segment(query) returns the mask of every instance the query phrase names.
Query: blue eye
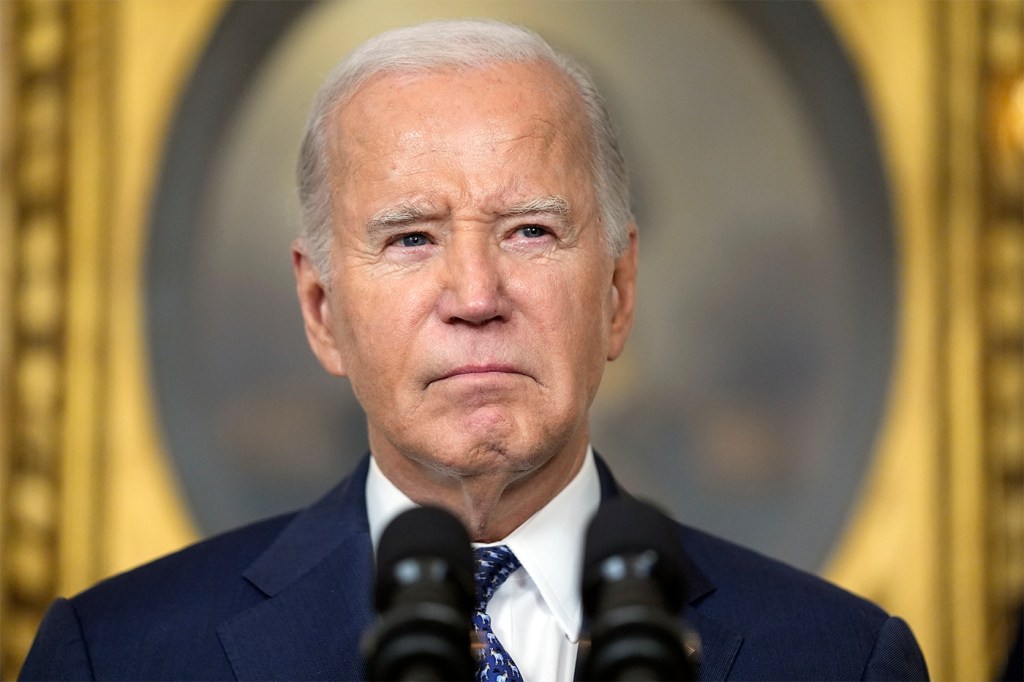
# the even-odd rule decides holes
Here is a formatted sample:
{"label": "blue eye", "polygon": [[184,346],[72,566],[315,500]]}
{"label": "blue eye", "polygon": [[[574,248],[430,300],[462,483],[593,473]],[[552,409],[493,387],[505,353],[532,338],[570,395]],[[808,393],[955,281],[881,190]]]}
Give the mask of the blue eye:
{"label": "blue eye", "polygon": [[519,228],[520,233],[526,238],[533,239],[542,237],[548,234],[548,230],[542,226],[536,225],[528,225]]}
{"label": "blue eye", "polygon": [[400,239],[402,246],[407,247],[418,247],[427,245],[429,242],[425,234],[419,233],[415,233],[411,234],[405,235]]}

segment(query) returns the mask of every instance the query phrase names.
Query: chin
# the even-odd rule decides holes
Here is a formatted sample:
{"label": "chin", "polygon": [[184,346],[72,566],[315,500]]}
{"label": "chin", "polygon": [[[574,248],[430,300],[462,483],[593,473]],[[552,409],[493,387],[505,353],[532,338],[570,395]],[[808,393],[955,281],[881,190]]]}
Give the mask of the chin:
{"label": "chin", "polygon": [[435,450],[434,454],[420,458],[423,463],[436,469],[443,474],[465,478],[504,472],[518,477],[531,472],[544,465],[555,454],[542,444],[532,445],[520,441],[490,437],[477,439],[461,439],[457,442],[448,443],[439,451]]}

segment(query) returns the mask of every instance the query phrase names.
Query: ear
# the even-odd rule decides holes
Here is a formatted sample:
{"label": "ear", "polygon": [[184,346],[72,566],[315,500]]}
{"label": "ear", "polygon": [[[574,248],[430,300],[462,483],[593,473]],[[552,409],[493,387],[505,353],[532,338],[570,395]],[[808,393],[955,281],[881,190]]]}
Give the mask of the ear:
{"label": "ear", "polygon": [[636,295],[636,286],[638,255],[638,235],[636,223],[630,223],[628,227],[628,245],[625,251],[616,258],[612,278],[612,313],[610,325],[607,360],[613,361],[621,354],[633,325]]}
{"label": "ear", "polygon": [[297,291],[308,342],[311,348],[325,370],[332,375],[342,376],[346,374],[335,330],[335,317],[330,298],[317,268],[307,253],[304,241],[300,238],[292,242],[292,259]]}

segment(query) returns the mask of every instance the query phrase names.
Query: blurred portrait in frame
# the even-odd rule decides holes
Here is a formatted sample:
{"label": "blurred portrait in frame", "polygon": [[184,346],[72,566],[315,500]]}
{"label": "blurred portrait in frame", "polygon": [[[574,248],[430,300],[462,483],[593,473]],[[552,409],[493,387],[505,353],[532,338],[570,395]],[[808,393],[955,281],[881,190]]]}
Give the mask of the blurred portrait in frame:
{"label": "blurred portrait in frame", "polygon": [[808,569],[820,569],[841,534],[872,458],[891,381],[895,325],[895,241],[889,193],[872,121],[857,74],[819,8],[810,3],[349,2],[234,3],[225,11],[179,103],[152,208],[146,269],[147,333],[158,415],[172,461],[199,531],[208,534],[311,502],[344,474],[367,449],[363,415],[348,386],[323,375],[306,346],[291,279],[287,245],[299,229],[294,168],[305,115],[318,82],[345,51],[379,31],[435,17],[488,16],[529,26],[587,62],[607,97],[630,164],[641,248],[638,321],[624,356],[610,366],[592,411],[593,443],[630,489],[660,503],[682,520]]}

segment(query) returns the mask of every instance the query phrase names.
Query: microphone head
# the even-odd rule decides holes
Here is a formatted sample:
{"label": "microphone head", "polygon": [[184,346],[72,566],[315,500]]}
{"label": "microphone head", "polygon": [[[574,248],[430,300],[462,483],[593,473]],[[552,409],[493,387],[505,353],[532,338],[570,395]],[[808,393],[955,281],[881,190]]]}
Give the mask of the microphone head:
{"label": "microphone head", "polygon": [[389,608],[394,597],[403,585],[422,576],[409,575],[405,560],[438,560],[430,563],[444,570],[444,575],[433,576],[432,580],[439,583],[452,581],[460,587],[459,594],[471,600],[475,589],[471,546],[469,536],[462,523],[448,511],[437,507],[422,506],[410,509],[398,515],[385,529],[379,542],[377,554],[377,582],[375,594],[376,607],[381,613]]}
{"label": "microphone head", "polygon": [[387,526],[378,545],[375,599],[380,618],[364,636],[362,648],[369,679],[390,680],[436,680],[471,679],[474,665],[470,652],[470,627],[474,588],[470,539],[461,522],[448,512],[438,508],[417,507],[400,514]]}
{"label": "microphone head", "polygon": [[[584,607],[588,615],[596,612],[603,585],[621,578],[648,578],[660,590],[664,606],[671,612],[677,612],[683,607],[684,587],[684,557],[675,525],[666,515],[650,504],[628,497],[618,497],[604,501],[589,524],[586,535],[582,588]],[[618,562],[618,558],[626,558],[628,562]]]}

